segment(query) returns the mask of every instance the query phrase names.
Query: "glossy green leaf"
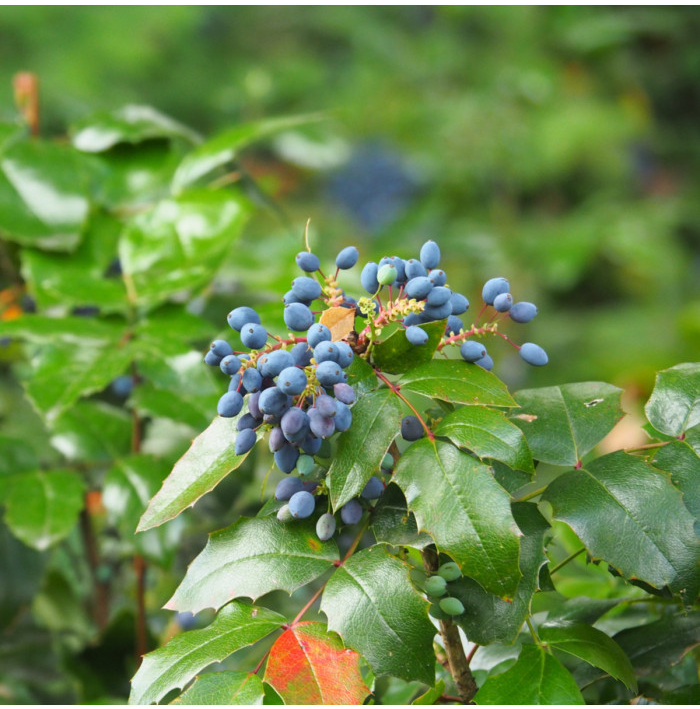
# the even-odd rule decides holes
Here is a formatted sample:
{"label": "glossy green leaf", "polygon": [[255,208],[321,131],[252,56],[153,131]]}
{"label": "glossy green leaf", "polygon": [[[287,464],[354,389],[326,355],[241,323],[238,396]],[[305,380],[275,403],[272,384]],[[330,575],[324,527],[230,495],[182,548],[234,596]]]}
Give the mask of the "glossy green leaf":
{"label": "glossy green leaf", "polygon": [[172,190],[177,193],[219,168],[232,161],[240,151],[252,143],[279,132],[294,128],[307,123],[319,120],[321,115],[303,115],[270,119],[240,125],[226,130],[211,138],[198,146],[184,158],[177,169],[172,182]]}
{"label": "glossy green leaf", "polygon": [[189,128],[149,106],[143,105],[127,105],[111,112],[101,112],[90,116],[82,120],[73,127],[71,139],[74,146],[81,151],[95,153],[107,150],[120,143],[136,143],[157,138],[182,138],[192,142],[198,142],[199,136]]}
{"label": "glossy green leaf", "polygon": [[378,542],[398,546],[408,546],[421,549],[434,542],[427,533],[419,532],[415,518],[412,512],[408,511],[405,497],[401,489],[396,484],[390,483],[377,502],[371,514],[371,522],[372,530]]}
{"label": "glossy green leaf", "polygon": [[538,588],[539,572],[546,560],[544,552],[544,537],[551,528],[539,512],[535,503],[514,503],[512,509],[515,520],[523,535],[520,542],[519,567],[522,573],[513,601],[505,601],[491,593],[487,592],[472,579],[464,577],[450,584],[450,594],[462,601],[466,611],[454,619],[461,626],[470,640],[481,645],[486,645],[496,642],[510,644],[516,639],[521,628],[530,612],[530,603],[535,592]]}
{"label": "glossy green leaf", "polygon": [[602,559],[613,565],[626,578],[642,580],[657,588],[666,587],[694,599],[700,584],[698,565],[700,558],[700,542],[694,533],[692,517],[684,505],[681,494],[669,482],[668,478],[641,459],[620,451],[602,457],[590,463],[585,469],[573,470],[557,478],[547,489],[542,498],[552,504],[554,517],[567,523],[574,531],[594,558]]}
{"label": "glossy green leaf", "polygon": [[418,346],[412,345],[408,340],[404,329],[400,328],[391,333],[388,337],[377,344],[372,351],[372,362],[384,372],[395,374],[399,374],[410,370],[419,365],[430,362],[445,332],[446,319],[421,325],[428,336],[428,340],[424,345]]}
{"label": "glossy green leaf", "polygon": [[601,382],[585,382],[574,384],[518,391],[514,396],[521,408],[510,413],[511,419],[524,433],[533,456],[536,460],[557,465],[574,465],[610,432],[619,419],[624,415],[620,405],[621,389]]}
{"label": "glossy green leaf", "polygon": [[236,434],[236,424],[239,417],[230,418],[216,417],[206,430],[194,439],[192,445],[182,458],[178,461],[158,492],[153,498],[141,519],[137,531],[142,531],[159,525],[175,517],[192,505],[203,495],[215,487],[223,478],[242,464],[248,454],[236,455],[234,449]]}
{"label": "glossy green leaf", "polygon": [[379,382],[373,368],[361,357],[355,356],[346,371],[348,375],[348,382],[354,389],[358,399],[365,394],[377,388]]}
{"label": "glossy green leaf", "polygon": [[259,677],[252,673],[233,671],[221,671],[208,673],[197,677],[191,686],[170,704],[201,705],[259,705],[263,703],[264,691],[263,684]]}
{"label": "glossy green leaf", "polygon": [[118,376],[125,373],[132,359],[133,351],[128,344],[120,346],[74,346],[62,344],[44,347],[32,361],[32,374],[26,385],[26,391],[33,404],[49,423],[53,422],[60,414],[71,406],[81,397],[103,390]]}
{"label": "glossy green leaf", "polygon": [[434,430],[435,435],[448,437],[455,445],[468,449],[482,459],[491,458],[498,460],[513,468],[529,472],[534,472],[532,456],[522,431],[508,420],[502,413],[485,407],[463,407],[446,416]]}
{"label": "glossy green leaf", "polygon": [[394,473],[394,480],[403,490],[410,510],[415,514],[419,529],[427,532],[435,541],[440,551],[449,554],[457,563],[465,574],[480,583],[484,589],[502,598],[512,598],[521,576],[518,566],[520,533],[511,512],[509,495],[494,480],[490,468],[448,443],[421,439],[410,446],[401,457]]}
{"label": "glossy green leaf", "polygon": [[[700,644],[700,611],[693,610],[672,615],[668,615],[658,620],[635,627],[627,628],[615,634],[613,639],[629,659],[637,675],[644,676],[661,672],[672,666],[677,665],[689,651]],[[579,685],[583,687],[605,676],[605,672],[596,667],[586,665],[579,668],[575,674]]]}
{"label": "glossy green leaf", "polygon": [[173,689],[182,688],[200,671],[214,662],[220,662],[237,650],[254,643],[277,629],[286,622],[285,617],[264,608],[233,602],[223,608],[212,623],[204,629],[188,631],[177,636],[164,646],[144,656],[142,663],[133,679],[129,703],[142,705],[157,702]]}
{"label": "glossy green leaf", "polygon": [[562,605],[554,609],[549,612],[547,622],[565,622],[584,623],[590,625],[594,623],[606,613],[621,603],[624,599],[620,598],[604,599],[599,599],[589,598],[585,596],[579,596],[567,599]]}
{"label": "glossy green leaf", "polygon": [[686,441],[673,441],[657,451],[652,462],[655,467],[668,473],[674,485],[681,491],[685,505],[696,520],[700,520],[700,457]]}
{"label": "glossy green leaf", "polygon": [[6,436],[0,436],[0,502],[4,494],[9,488],[12,476],[22,473],[35,471],[39,466],[39,459],[34,450],[27,446],[26,442],[18,438],[14,438]]}
{"label": "glossy green leaf", "polygon": [[250,211],[247,201],[241,196],[230,191],[199,190],[186,193],[178,198],[160,201],[153,209],[134,218],[127,226],[120,241],[119,254],[132,296],[139,303],[147,305],[162,302],[180,291],[202,287],[209,282],[238,237]]}
{"label": "glossy green leaf", "polygon": [[[143,316],[134,327],[135,344],[143,362],[140,367],[149,373],[149,378],[153,378],[153,372],[156,368],[160,373],[164,370],[163,361],[167,359],[167,365],[171,366],[171,358],[186,354],[192,357],[192,351],[189,343],[211,340],[211,324],[198,316],[192,314],[175,304],[166,304]],[[211,371],[209,367],[203,367],[203,353],[199,352],[199,370]],[[223,374],[218,373],[219,382],[225,381]],[[194,366],[189,366],[189,374],[194,375]],[[186,386],[188,382],[180,382]]]}
{"label": "glossy green leaf", "polygon": [[76,523],[80,512],[84,505],[84,484],[80,476],[75,470],[55,470],[41,470],[19,474],[12,477],[10,487],[3,498],[6,506],[5,522],[16,537],[29,546],[41,552],[66,537]]}
{"label": "glossy green leaf", "polygon": [[439,680],[435,685],[419,696],[414,699],[411,703],[413,705],[432,705],[438,702],[439,700],[445,692],[445,684],[444,680]]}
{"label": "glossy green leaf", "polygon": [[402,389],[448,402],[472,405],[488,405],[510,407],[515,405],[504,384],[491,373],[478,366],[455,360],[438,360],[414,368],[402,376],[399,382]]}
{"label": "glossy green leaf", "polygon": [[700,363],[686,363],[658,372],[655,387],[650,398],[645,407],[645,412],[650,422],[658,431],[671,436],[680,436],[683,432],[700,424]]}
{"label": "glossy green leaf", "polygon": [[337,449],[329,470],[329,488],[333,508],[337,509],[361,492],[372,474],[378,470],[383,458],[392,442],[399,432],[401,419],[401,406],[398,398],[390,389],[383,389],[363,395],[352,408],[352,426],[338,437]]}
{"label": "glossy green leaf", "polygon": [[244,596],[254,599],[273,590],[284,590],[290,593],[321,575],[338,559],[338,550],[335,541],[320,542],[315,532],[315,522],[311,520],[296,521],[286,524],[279,522],[274,515],[256,518],[241,518],[228,528],[212,533],[205,548],[190,565],[184,579],[166,606],[172,610],[198,612],[204,608],[218,608],[232,599]]}
{"label": "glossy green leaf", "polygon": [[616,642],[600,630],[585,624],[568,622],[569,623],[546,624],[539,627],[538,633],[541,640],[549,646],[567,653],[583,660],[594,666],[603,670],[612,677],[622,682],[631,690],[636,690],[636,679],[634,669],[628,657]]}
{"label": "glossy green leaf", "polygon": [[110,405],[101,401],[85,400],[80,401],[55,419],[51,429],[51,445],[69,460],[110,461],[128,454],[131,450],[133,430],[132,416],[122,408]]}
{"label": "glossy green leaf", "polygon": [[39,315],[32,315],[24,314],[21,318],[3,323],[3,335],[41,344],[69,344],[75,346],[93,347],[103,344],[110,344],[113,348],[121,341],[126,332],[126,326],[122,324],[109,323],[93,318],[87,318],[75,316],[56,318]]}
{"label": "glossy green leaf", "polygon": [[432,644],[436,630],[428,618],[427,611],[428,606],[411,584],[408,575],[409,568],[405,563],[390,555],[383,546],[377,545],[355,553],[330,578],[322,595],[321,609],[328,618],[328,626],[342,637],[346,645],[355,649],[365,658],[375,675],[389,674],[408,680],[417,679],[430,685],[434,684],[434,669],[435,659]]}
{"label": "glossy green leaf", "polygon": [[35,246],[46,250],[73,251],[79,243],[83,227],[89,212],[87,173],[81,155],[68,147],[37,141],[18,141],[5,150],[0,158],[0,231],[5,239],[29,246]]}
{"label": "glossy green leaf", "polygon": [[580,692],[573,677],[557,659],[542,648],[534,645],[524,645],[517,661],[511,668],[500,674],[489,676],[474,698],[475,703],[481,705],[495,704],[542,705],[553,704],[557,705],[585,704]]}

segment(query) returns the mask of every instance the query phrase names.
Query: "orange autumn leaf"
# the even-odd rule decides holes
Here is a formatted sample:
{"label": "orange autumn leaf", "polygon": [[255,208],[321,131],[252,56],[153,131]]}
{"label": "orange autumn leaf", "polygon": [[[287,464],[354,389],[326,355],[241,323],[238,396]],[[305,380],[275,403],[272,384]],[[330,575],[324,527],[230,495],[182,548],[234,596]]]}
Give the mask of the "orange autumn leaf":
{"label": "orange autumn leaf", "polygon": [[320,318],[320,322],[331,330],[332,341],[339,341],[344,339],[354,329],[355,317],[355,309],[342,307],[338,306],[329,308],[323,312]]}

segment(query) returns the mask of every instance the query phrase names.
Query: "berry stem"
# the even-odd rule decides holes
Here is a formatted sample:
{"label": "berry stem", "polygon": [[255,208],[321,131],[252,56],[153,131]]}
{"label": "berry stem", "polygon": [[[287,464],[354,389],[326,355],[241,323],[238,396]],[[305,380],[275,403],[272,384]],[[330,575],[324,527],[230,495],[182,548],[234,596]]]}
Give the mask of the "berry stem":
{"label": "berry stem", "polygon": [[381,371],[375,368],[375,373],[379,379],[383,381],[393,393],[399,397],[411,410],[420,422],[424,429],[428,438],[432,441],[434,441],[435,437],[433,433],[427,425],[422,417],[415,407],[411,403],[400,391],[400,387],[391,382]]}
{"label": "berry stem", "polygon": [[563,560],[554,566],[549,572],[550,576],[555,573],[564,566],[576,558],[585,551],[585,547],[581,547],[581,548],[574,552],[568,556]]}

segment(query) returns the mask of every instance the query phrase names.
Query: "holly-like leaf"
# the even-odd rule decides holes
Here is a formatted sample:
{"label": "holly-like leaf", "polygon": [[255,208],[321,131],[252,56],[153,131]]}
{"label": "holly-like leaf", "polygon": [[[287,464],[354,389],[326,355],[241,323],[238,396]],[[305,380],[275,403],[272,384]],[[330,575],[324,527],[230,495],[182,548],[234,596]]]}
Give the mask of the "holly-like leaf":
{"label": "holly-like leaf", "polygon": [[130,104],[111,112],[101,112],[90,116],[82,120],[73,127],[71,138],[73,145],[79,150],[91,153],[103,152],[121,143],[134,144],[158,138],[181,138],[193,142],[199,142],[199,136],[189,128],[149,106]]}
{"label": "holly-like leaf", "polygon": [[700,363],[684,363],[657,373],[655,387],[650,398],[645,407],[645,412],[650,422],[658,431],[671,436],[679,436],[687,430],[700,424]]}
{"label": "holly-like leaf", "polygon": [[409,370],[401,379],[399,383],[402,389],[451,403],[459,403],[469,405],[486,405],[512,407],[516,405],[502,382],[491,373],[478,366],[461,361],[437,359]]}
{"label": "holly-like leaf", "polygon": [[538,632],[541,640],[549,646],[575,656],[604,671],[612,677],[623,682],[631,690],[636,690],[637,685],[634,669],[629,659],[619,645],[606,634],[599,630],[583,623],[563,622],[565,623],[545,624],[540,627]]}
{"label": "holly-like leaf", "polygon": [[353,425],[338,437],[337,449],[329,470],[329,485],[331,500],[335,510],[360,493],[373,473],[378,470],[383,458],[392,442],[399,432],[401,419],[401,408],[399,400],[391,390],[383,389],[363,395],[352,408]]}
{"label": "holly-like leaf", "polygon": [[48,548],[65,537],[76,523],[83,504],[84,483],[77,471],[56,469],[27,472],[12,476],[9,489],[3,498],[6,506],[5,521],[15,536],[30,547],[42,551]]}
{"label": "holly-like leaf", "polygon": [[176,464],[158,492],[153,498],[139,523],[137,531],[143,531],[159,525],[175,517],[192,505],[203,495],[215,487],[226,475],[240,466],[248,454],[236,455],[234,450],[237,418],[216,417],[208,428],[194,440],[191,447]]}
{"label": "holly-like leaf", "polygon": [[519,658],[511,668],[500,674],[489,676],[473,699],[478,704],[559,705],[586,704],[573,677],[557,659],[542,648],[534,645],[523,645]]}
{"label": "holly-like leaf", "polygon": [[372,530],[378,542],[398,546],[409,546],[415,548],[422,549],[434,542],[432,538],[423,532],[419,532],[414,515],[408,510],[405,497],[398,485],[390,483],[377,502],[371,514],[371,522]]}
{"label": "holly-like leaf", "polygon": [[346,371],[348,375],[348,382],[354,389],[358,399],[377,387],[378,381],[374,369],[362,358],[355,356]]}
{"label": "holly-like leaf", "polygon": [[621,389],[601,382],[584,382],[574,384],[518,391],[513,395],[521,408],[510,414],[511,419],[524,433],[533,456],[536,460],[557,465],[573,466],[610,432],[619,419],[624,415],[620,405]]}
{"label": "holly-like leaf", "polygon": [[655,467],[668,473],[674,485],[681,491],[685,505],[696,520],[700,520],[700,458],[696,452],[686,441],[673,441],[658,450],[655,455],[653,462]]}
{"label": "holly-like leaf", "polygon": [[375,545],[354,554],[330,578],[322,595],[321,610],[327,615],[329,628],[338,632],[346,644],[361,653],[376,675],[388,674],[408,680],[419,680],[431,686],[434,682],[435,658],[432,643],[436,630],[428,618],[426,602],[410,583],[407,565],[389,554],[383,546]]}
{"label": "holly-like leaf", "polygon": [[5,149],[0,159],[0,230],[4,239],[47,250],[72,251],[79,244],[83,227],[89,212],[88,185],[87,174],[82,156],[70,147],[36,141],[17,141]]}
{"label": "holly-like leaf", "polygon": [[264,608],[246,605],[238,602],[232,602],[223,608],[212,623],[204,629],[187,631],[175,637],[163,647],[144,656],[143,661],[133,679],[129,703],[142,705],[157,702],[174,688],[182,688],[200,671],[213,662],[220,662],[237,650],[254,643],[279,628],[286,620],[283,616]]}
{"label": "holly-like leaf", "polygon": [[252,673],[233,671],[220,671],[198,676],[190,687],[170,704],[201,705],[259,705],[263,703],[264,691],[262,680],[256,675]]}
{"label": "holly-like leaf", "polygon": [[440,551],[449,554],[461,568],[464,574],[474,579],[486,590],[502,598],[512,599],[521,576],[518,566],[520,532],[511,513],[510,498],[494,479],[489,467],[449,443],[422,439],[412,444],[401,457],[394,473],[394,480],[403,490],[410,510],[415,514],[419,529],[427,532],[435,541]]}
{"label": "holly-like leaf", "polygon": [[501,461],[512,468],[534,473],[532,456],[522,431],[508,420],[502,413],[485,407],[462,407],[447,415],[434,430],[435,435],[448,437],[455,445],[468,449],[482,459],[489,458]]}
{"label": "holly-like leaf", "polygon": [[241,518],[228,528],[212,533],[205,548],[190,565],[183,581],[165,607],[174,610],[197,613],[204,608],[218,608],[232,599],[245,596],[254,599],[273,590],[284,590],[290,593],[321,575],[339,558],[335,541],[319,542],[313,520],[299,520],[286,524],[280,523],[274,516]]}
{"label": "holly-like leaf", "polygon": [[256,141],[279,132],[291,129],[320,119],[321,115],[303,115],[270,119],[239,125],[221,132],[203,143],[186,155],[178,167],[172,181],[172,190],[177,193],[219,168],[231,162],[241,150]]}
{"label": "holly-like leaf", "polygon": [[79,346],[92,347],[105,344],[115,347],[122,340],[126,331],[125,327],[91,318],[87,318],[75,316],[67,316],[60,318],[55,318],[39,315],[25,314],[20,318],[13,321],[3,322],[3,335],[41,344],[69,344],[75,347]]}
{"label": "holly-like leaf", "polygon": [[641,459],[620,451],[602,457],[590,463],[585,469],[573,470],[557,478],[549,486],[541,498],[552,504],[554,517],[567,523],[582,541],[592,556],[610,562],[625,578],[642,580],[659,589],[665,586],[690,598],[696,597],[700,580],[697,563],[700,559],[700,542],[693,531],[694,520],[683,503],[681,493],[669,484],[668,478]]}
{"label": "holly-like leaf", "polygon": [[360,656],[355,652],[344,647],[340,639],[327,631],[325,624],[314,622],[301,622],[286,630],[275,642],[270,651],[263,680],[272,686],[286,704],[305,705],[332,705],[337,704],[360,705],[369,692],[362,679],[359,666]]}
{"label": "holly-like leaf", "polygon": [[376,345],[372,351],[372,361],[380,369],[387,373],[396,374],[406,372],[420,365],[430,362],[445,332],[446,320],[442,320],[420,325],[428,336],[428,342],[418,347],[410,343],[403,328],[397,329]]}
{"label": "holly-like leaf", "polygon": [[544,552],[544,537],[551,527],[539,512],[535,504],[526,502],[512,504],[513,515],[523,535],[520,542],[519,568],[523,574],[512,601],[505,601],[491,593],[487,592],[472,579],[464,577],[450,584],[450,594],[462,601],[466,611],[454,619],[464,630],[470,640],[481,645],[488,645],[494,642],[509,644],[515,640],[530,611],[531,600],[538,587],[539,572],[546,560]]}
{"label": "holly-like leaf", "polygon": [[248,203],[241,195],[228,191],[201,190],[186,193],[177,198],[160,201],[152,210],[139,215],[129,222],[120,240],[119,255],[133,298],[145,305],[159,304],[180,291],[198,288],[208,283],[239,235],[250,211]]}
{"label": "holly-like leaf", "polygon": [[583,623],[590,625],[594,623],[607,612],[621,603],[624,599],[620,598],[604,599],[594,599],[583,596],[576,597],[567,599],[562,605],[554,609],[549,612],[547,621],[552,623],[565,622]]}

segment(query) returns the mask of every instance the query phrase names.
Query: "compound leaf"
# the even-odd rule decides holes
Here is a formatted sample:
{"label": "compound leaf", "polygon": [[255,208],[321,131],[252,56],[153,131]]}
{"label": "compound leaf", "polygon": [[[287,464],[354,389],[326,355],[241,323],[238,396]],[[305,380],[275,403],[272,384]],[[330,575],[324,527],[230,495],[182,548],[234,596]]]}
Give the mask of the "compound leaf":
{"label": "compound leaf", "polygon": [[286,704],[304,704],[331,705],[335,704],[360,705],[369,692],[360,673],[360,656],[355,652],[346,648],[337,636],[328,632],[325,624],[316,622],[301,622],[286,630],[275,642],[270,651],[263,680],[272,686]]}
{"label": "compound leaf", "polygon": [[474,701],[478,704],[560,705],[585,704],[580,692],[573,677],[557,659],[542,648],[534,645],[523,645],[520,655],[515,664],[506,671],[500,674],[489,676],[475,696]]}
{"label": "compound leaf", "polygon": [[518,567],[520,533],[511,512],[509,495],[496,483],[489,467],[449,443],[422,439],[412,444],[401,457],[394,473],[394,481],[403,489],[409,509],[415,514],[419,529],[427,532],[435,541],[440,551],[449,554],[461,568],[464,574],[474,579],[486,590],[502,598],[512,598],[521,576]]}
{"label": "compound leaf", "polygon": [[252,644],[279,628],[287,620],[282,616],[264,608],[247,605],[234,601],[223,608],[212,623],[204,629],[187,631],[175,637],[163,647],[144,656],[143,661],[132,681],[132,687],[129,704],[150,704],[158,701],[174,688],[182,688],[201,670],[214,662],[220,662],[238,649]]}
{"label": "compound leaf", "polygon": [[512,468],[532,473],[534,469],[531,453],[522,431],[508,420],[501,412],[485,407],[462,407],[447,415],[434,430],[435,435],[448,437],[455,445],[468,449],[480,458],[490,458],[501,461]]}
{"label": "compound leaf", "polygon": [[657,373],[655,387],[650,398],[645,407],[645,412],[650,422],[658,431],[671,436],[679,436],[688,429],[700,424],[700,363],[684,363]]}
{"label": "compound leaf", "polygon": [[361,653],[376,675],[388,674],[408,680],[419,680],[430,685],[434,683],[434,669],[435,661],[432,644],[436,629],[428,618],[426,602],[410,583],[407,565],[389,554],[383,546],[375,545],[352,555],[330,578],[323,593],[321,608],[328,618],[328,627],[338,632],[346,644]]}
{"label": "compound leaf", "polygon": [[386,452],[399,431],[401,418],[401,408],[399,400],[391,390],[383,389],[363,395],[352,409],[353,422],[351,427],[339,436],[337,450],[329,470],[330,494],[333,507],[337,509],[360,493],[373,473],[377,471]]}
{"label": "compound leaf", "polygon": [[521,409],[510,414],[510,418],[524,433],[533,456],[536,460],[557,465],[574,466],[588,452],[605,437],[624,414],[620,406],[621,389],[602,382],[584,382],[574,384],[517,391],[514,396]]}
{"label": "compound leaf", "polygon": [[159,525],[175,517],[197,501],[203,495],[215,487],[227,474],[240,466],[248,454],[236,455],[234,450],[237,418],[216,417],[209,427],[194,440],[191,447],[176,464],[158,492],[153,498],[139,523],[137,531],[143,531]]}
{"label": "compound leaf", "polygon": [[205,607],[218,608],[232,599],[244,596],[254,599],[273,590],[284,590],[290,593],[321,575],[339,558],[335,541],[319,542],[313,520],[298,520],[286,525],[279,522],[274,515],[254,518],[241,518],[228,528],[212,533],[205,548],[190,565],[183,581],[165,607],[174,610],[197,613]]}
{"label": "compound leaf", "polygon": [[412,369],[403,375],[399,383],[402,389],[448,402],[470,405],[486,405],[511,407],[516,405],[507,390],[506,386],[493,374],[476,365],[469,364],[460,360],[434,360]]}
{"label": "compound leaf", "polygon": [[252,673],[233,671],[222,671],[205,674],[197,677],[191,686],[170,704],[203,705],[259,705],[263,703],[264,691],[262,680],[256,675]]}
{"label": "compound leaf", "polygon": [[602,457],[590,463],[586,468],[565,473],[549,485],[542,498],[552,504],[554,517],[567,523],[582,541],[592,556],[607,561],[627,578],[642,580],[657,588],[666,587],[694,599],[700,582],[698,571],[700,545],[693,528],[694,521],[684,504],[680,492],[671,485],[666,475],[654,469],[643,460],[620,451]]}
{"label": "compound leaf", "polygon": [[570,623],[547,624],[540,626],[538,631],[541,640],[549,646],[575,656],[604,671],[612,677],[623,682],[631,690],[636,690],[636,679],[634,669],[628,657],[616,642],[602,631],[583,623]]}
{"label": "compound leaf", "polygon": [[412,345],[408,340],[404,329],[400,328],[391,333],[388,337],[377,344],[372,351],[372,361],[380,369],[388,373],[397,374],[409,371],[417,366],[431,361],[445,331],[446,319],[421,325],[421,329],[428,335],[428,341],[419,347]]}

